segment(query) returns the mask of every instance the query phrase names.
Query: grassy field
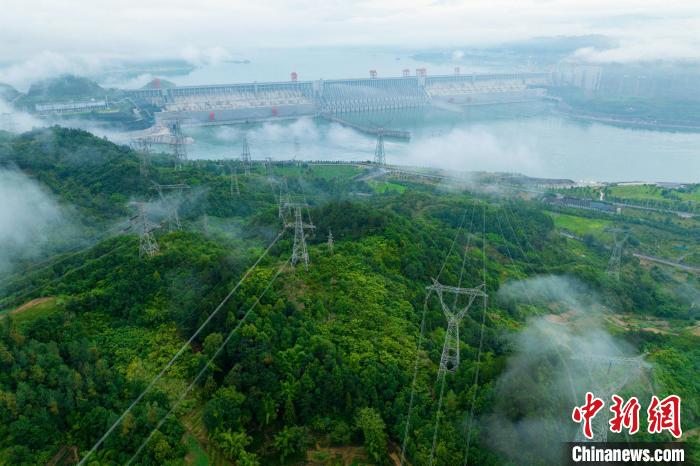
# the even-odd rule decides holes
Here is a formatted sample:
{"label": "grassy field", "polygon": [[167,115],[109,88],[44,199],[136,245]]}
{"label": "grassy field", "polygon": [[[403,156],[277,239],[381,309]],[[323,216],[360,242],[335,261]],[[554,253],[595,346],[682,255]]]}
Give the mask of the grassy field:
{"label": "grassy field", "polygon": [[0,319],[7,315],[12,315],[12,318],[17,325],[21,328],[37,318],[50,314],[56,311],[61,307],[62,303],[61,301],[54,297],[44,297],[35,299],[11,311],[0,314]]}
{"label": "grassy field", "polygon": [[635,185],[633,186],[612,186],[606,189],[609,196],[637,201],[688,201],[696,203],[700,203],[700,186],[696,185],[691,189],[687,191],[675,190],[670,190],[653,185]]}
{"label": "grassy field", "polygon": [[360,173],[362,169],[356,166],[339,164],[335,165],[331,164],[327,165],[315,165],[311,164],[307,165],[303,164],[298,166],[289,164],[278,166],[274,166],[273,171],[276,175],[289,176],[306,176],[311,175],[322,179],[329,180],[336,178],[340,179],[353,177]]}
{"label": "grassy field", "polygon": [[612,225],[612,222],[600,219],[593,219],[564,214],[554,213],[549,213],[553,216],[555,227],[557,228],[566,230],[578,236],[583,236],[587,234],[591,234],[597,237],[610,236],[603,231]]}
{"label": "grassy field", "polygon": [[368,182],[368,183],[376,193],[382,193],[393,192],[402,193],[406,190],[406,186],[399,184],[391,182],[385,181],[377,181],[373,180]]}

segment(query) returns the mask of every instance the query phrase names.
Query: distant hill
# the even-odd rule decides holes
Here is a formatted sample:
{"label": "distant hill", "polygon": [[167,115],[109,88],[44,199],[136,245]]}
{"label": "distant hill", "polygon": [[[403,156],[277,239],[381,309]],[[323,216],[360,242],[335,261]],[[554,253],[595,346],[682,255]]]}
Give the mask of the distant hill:
{"label": "distant hill", "polygon": [[93,98],[102,98],[106,95],[107,91],[94,81],[87,78],[70,75],[64,75],[59,77],[43,80],[32,84],[25,96],[20,99],[23,106],[32,106],[36,103],[50,101],[87,100]]}
{"label": "distant hill", "polygon": [[0,99],[7,101],[11,101],[15,99],[20,93],[14,88],[8,84],[0,83]]}

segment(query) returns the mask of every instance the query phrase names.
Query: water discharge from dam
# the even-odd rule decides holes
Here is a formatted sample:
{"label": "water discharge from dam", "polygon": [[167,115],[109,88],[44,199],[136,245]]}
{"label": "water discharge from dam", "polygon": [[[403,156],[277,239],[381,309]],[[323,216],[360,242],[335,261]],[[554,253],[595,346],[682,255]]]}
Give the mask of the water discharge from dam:
{"label": "water discharge from dam", "polygon": [[[533,102],[446,110],[434,108],[342,116],[362,124],[383,126],[410,131],[412,135],[410,142],[386,140],[387,163],[393,164],[429,166],[464,171],[478,170],[516,172],[538,177],[567,178],[584,181],[661,181],[700,182],[700,133],[663,131],[618,127],[600,123],[585,122],[555,114],[547,103]],[[187,149],[191,159],[234,159],[240,156],[240,140],[243,132],[247,132],[253,159],[289,160],[295,157],[300,160],[372,160],[375,142],[373,137],[321,119],[310,118],[243,125],[192,127],[184,131],[196,141]]]}

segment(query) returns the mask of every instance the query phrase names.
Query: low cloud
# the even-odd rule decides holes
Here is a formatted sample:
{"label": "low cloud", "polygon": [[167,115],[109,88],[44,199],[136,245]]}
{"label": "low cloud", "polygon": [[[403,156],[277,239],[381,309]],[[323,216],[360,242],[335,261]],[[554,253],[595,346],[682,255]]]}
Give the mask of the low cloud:
{"label": "low cloud", "polygon": [[9,84],[21,91],[26,91],[32,83],[42,80],[68,74],[87,76],[95,75],[105,70],[108,61],[107,57],[80,55],[71,56],[50,51],[44,51],[25,59],[0,69],[0,83]]}
{"label": "low cloud", "polygon": [[50,242],[58,237],[64,238],[70,235],[70,224],[63,210],[52,196],[48,193],[36,182],[17,170],[9,169],[0,169],[0,237],[0,276],[12,271],[13,266],[16,262],[39,257],[44,253],[44,249]]}
{"label": "low cloud", "polygon": [[47,126],[47,124],[26,112],[17,110],[7,102],[0,98],[0,130],[17,133],[28,131],[34,128]]}
{"label": "low cloud", "polygon": [[591,47],[587,47],[576,50],[572,56],[570,61],[598,64],[618,63],[625,64],[662,61],[666,62],[689,61],[695,61],[700,60],[700,43],[682,43],[656,40],[654,41],[637,41],[624,43],[617,47],[606,49],[599,49]]}
{"label": "low cloud", "polygon": [[230,52],[229,52],[224,48],[219,46],[204,48],[200,48],[190,45],[188,45],[182,49],[180,54],[182,59],[195,66],[210,65],[217,65],[233,58]]}
{"label": "low cloud", "polygon": [[481,125],[466,129],[457,128],[444,135],[438,135],[412,141],[401,161],[402,164],[417,166],[430,166],[438,168],[467,172],[472,171],[483,171],[537,173],[541,172],[542,163],[538,155],[525,140],[517,140],[501,138]]}
{"label": "low cloud", "polygon": [[587,390],[604,399],[608,408],[610,392],[633,388],[640,399],[647,396],[646,370],[639,366],[609,363],[636,356],[636,351],[618,337],[614,337],[605,330],[600,319],[600,307],[595,296],[585,285],[572,279],[555,276],[545,276],[526,280],[507,282],[499,292],[497,298],[505,306],[533,304],[546,315],[530,319],[524,329],[513,340],[514,352],[508,360],[506,369],[496,383],[494,412],[483,419],[485,441],[516,464],[558,464],[562,457],[561,442],[573,441],[579,426],[572,422],[570,416],[574,406],[581,403]]}

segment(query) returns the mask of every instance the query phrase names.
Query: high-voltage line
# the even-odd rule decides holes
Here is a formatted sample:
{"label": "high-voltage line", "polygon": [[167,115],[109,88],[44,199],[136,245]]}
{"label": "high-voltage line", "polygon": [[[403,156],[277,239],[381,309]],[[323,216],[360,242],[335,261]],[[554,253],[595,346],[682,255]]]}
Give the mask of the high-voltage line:
{"label": "high-voltage line", "polygon": [[[27,273],[34,274],[54,266],[66,260],[92,248],[98,243],[106,239],[116,232],[121,233],[130,229],[132,225],[123,226],[123,224],[118,224],[108,229],[107,231],[88,239],[89,246],[80,246],[71,248],[65,251],[17,272],[0,280],[0,284],[5,283],[13,283],[23,279],[27,278]],[[31,269],[40,266],[39,268]]]}
{"label": "high-voltage line", "polygon": [[180,348],[170,360],[150,382],[147,386],[91,448],[78,464],[83,466],[89,457],[94,453],[121,423],[124,419],[162,377],[165,373],[175,362],[190,346],[194,340],[218,313],[238,289],[246,278],[247,278],[282,236],[285,230],[281,230],[259,257],[207,318],[194,333]]}
{"label": "high-voltage line", "polygon": [[[401,466],[406,462],[406,452],[410,428],[412,410],[414,402],[416,385],[421,348],[424,337],[426,317],[429,299],[432,292],[427,288],[424,302],[419,331],[418,341],[416,347],[416,356],[414,362],[414,366],[409,403],[404,431],[400,459]],[[444,258],[441,266],[436,277],[439,280],[444,270],[448,260],[451,256],[467,216],[468,208],[465,209],[456,233]],[[472,217],[469,228],[471,231],[471,222],[473,222],[474,208],[472,208]]]}
{"label": "high-voltage line", "polygon": [[279,276],[290,261],[289,259],[280,266],[275,274],[260,294],[256,298],[254,302],[248,309],[243,316],[237,323],[211,357],[198,373],[192,381],[180,395],[176,401],[172,405],[169,410],[159,421],[155,428],[149,434],[126,464],[127,466],[132,464],[134,460],[138,457],[156,432],[160,429],[167,419],[180,404],[201,378],[211,366],[214,361],[225,347],[233,336],[245,322],[250,314],[259,303],[262,298]]}
{"label": "high-voltage line", "polygon": [[[467,438],[463,466],[467,466],[472,434],[473,420],[476,401],[477,390],[479,379],[481,363],[481,357],[483,349],[483,344],[485,325],[487,306],[487,296],[483,300],[482,317],[481,321],[479,343],[476,362],[476,368],[473,383],[474,390],[472,396],[467,428]],[[482,206],[482,285],[485,291],[486,285],[486,275],[487,271],[486,264],[486,206],[484,202]]]}
{"label": "high-voltage line", "polygon": [[613,244],[612,253],[606,269],[606,274],[616,280],[619,280],[620,274],[622,250],[630,234],[619,229],[611,229],[609,230],[613,235]]}
{"label": "high-voltage line", "polygon": [[[448,325],[443,346],[437,378],[437,382],[440,386],[440,391],[436,413],[434,430],[429,463],[432,466],[436,449],[446,377],[447,372],[455,372],[460,362],[459,348],[460,344],[459,333],[459,325],[477,298],[481,298],[484,302],[484,313],[486,308],[488,296],[485,292],[486,277],[485,272],[485,249],[486,245],[485,230],[485,204],[483,221],[484,229],[482,242],[483,252],[483,280],[480,286],[473,288],[463,288],[462,285],[470,243],[472,238],[471,231],[467,232],[467,243],[464,249],[457,287],[443,285],[434,279],[432,285],[427,289],[436,292]],[[452,294],[452,305],[445,303],[445,293]],[[466,303],[459,304],[460,297],[466,297]],[[481,343],[478,357],[480,361]]]}
{"label": "high-voltage line", "polygon": [[0,304],[11,298],[16,299],[27,296],[35,291],[42,289],[61,280],[67,276],[80,270],[81,270],[94,262],[103,258],[121,249],[125,248],[128,244],[122,244],[114,248],[92,260],[83,262],[83,264],[73,269],[69,270],[60,276],[40,285],[33,287],[16,296],[9,296],[0,300]]}

